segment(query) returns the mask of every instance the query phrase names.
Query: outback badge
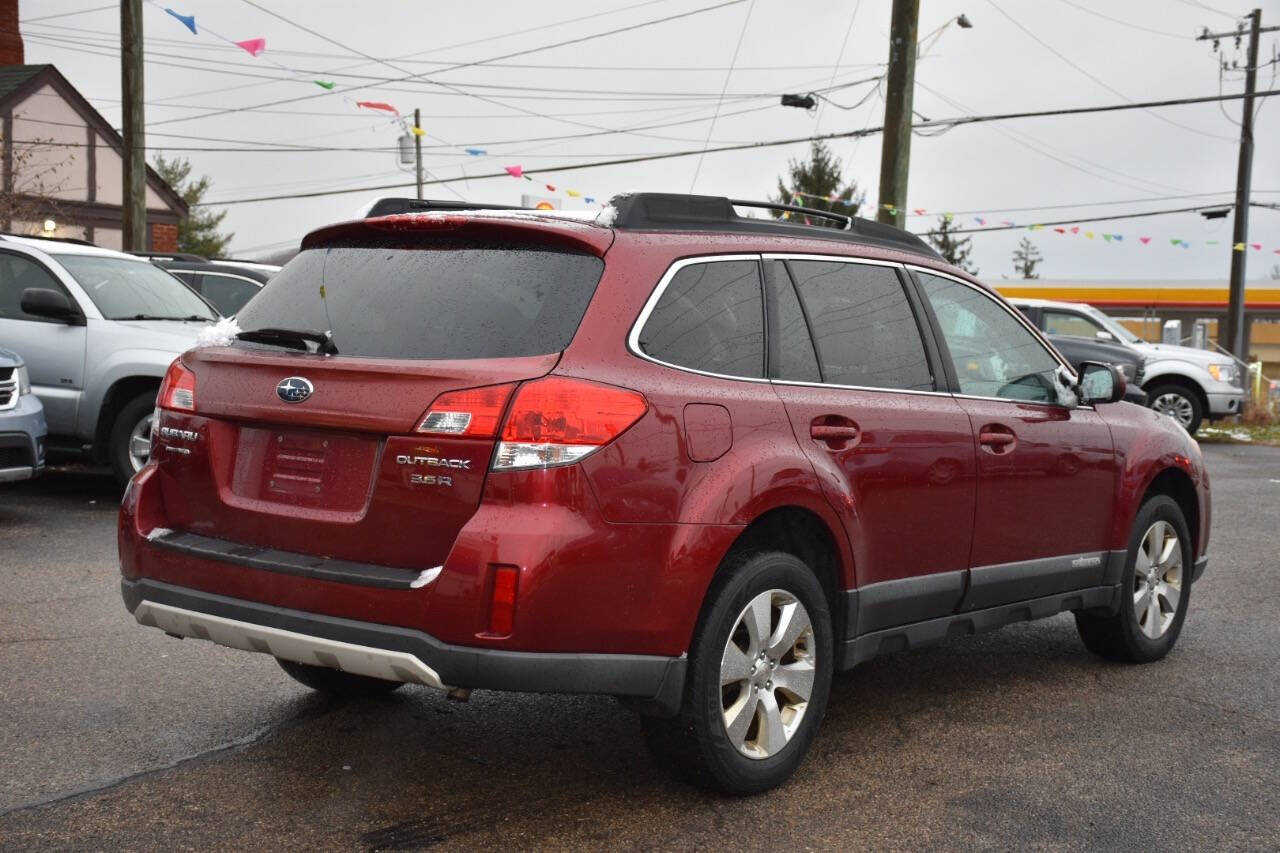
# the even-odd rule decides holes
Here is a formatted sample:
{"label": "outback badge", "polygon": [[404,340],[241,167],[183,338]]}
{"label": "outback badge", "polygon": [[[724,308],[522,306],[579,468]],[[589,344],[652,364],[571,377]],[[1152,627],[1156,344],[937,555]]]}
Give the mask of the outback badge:
{"label": "outback badge", "polygon": [[312,395],[314,388],[311,382],[305,378],[298,376],[293,376],[281,380],[276,387],[277,396],[286,403],[299,403],[304,401]]}

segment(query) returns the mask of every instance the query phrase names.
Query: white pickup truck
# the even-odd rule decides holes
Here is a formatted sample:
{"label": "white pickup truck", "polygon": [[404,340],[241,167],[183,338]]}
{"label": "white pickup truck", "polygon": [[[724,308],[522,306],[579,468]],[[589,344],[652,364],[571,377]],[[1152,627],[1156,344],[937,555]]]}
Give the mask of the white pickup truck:
{"label": "white pickup truck", "polygon": [[1239,414],[1242,408],[1244,393],[1240,369],[1229,356],[1185,346],[1147,343],[1109,316],[1088,304],[1032,299],[1014,299],[1008,300],[1047,334],[1066,335],[1117,342],[1130,346],[1145,358],[1142,386],[1148,397],[1148,407],[1174,417],[1194,436],[1204,418],[1214,419]]}

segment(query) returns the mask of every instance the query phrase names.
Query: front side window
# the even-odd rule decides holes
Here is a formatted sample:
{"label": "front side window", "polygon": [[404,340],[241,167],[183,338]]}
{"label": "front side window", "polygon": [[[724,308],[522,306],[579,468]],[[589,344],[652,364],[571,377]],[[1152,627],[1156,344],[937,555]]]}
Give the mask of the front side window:
{"label": "front side window", "polygon": [[65,254],[57,256],[58,261],[77,281],[105,318],[112,320],[147,319],[212,320],[217,318],[215,312],[182,281],[147,261],[107,256]]}
{"label": "front side window", "polygon": [[0,253],[0,318],[52,322],[46,318],[26,314],[21,308],[21,296],[26,289],[48,289],[63,293],[73,305],[75,304],[61,283],[57,281],[51,273],[39,264],[25,257],[6,253]]}
{"label": "front side window", "polygon": [[1047,334],[1064,335],[1092,339],[1096,338],[1098,333],[1105,330],[1088,318],[1073,312],[1067,312],[1044,309],[1043,314],[1043,329]]}
{"label": "front side window", "polygon": [[1059,400],[1055,376],[1060,364],[1033,334],[993,298],[976,289],[952,280],[924,273],[917,273],[943,334],[963,394],[975,396],[1053,403]]}
{"label": "front side window", "polygon": [[891,267],[843,262],[798,260],[787,262],[812,330],[824,381],[831,384],[902,390],[933,390],[934,386],[919,328],[904,290],[895,270]]}
{"label": "front side window", "polygon": [[759,264],[754,260],[692,263],[680,269],[669,282],[640,332],[638,342],[640,351],[662,362],[705,372],[737,377],[762,378],[764,370],[764,333]]}

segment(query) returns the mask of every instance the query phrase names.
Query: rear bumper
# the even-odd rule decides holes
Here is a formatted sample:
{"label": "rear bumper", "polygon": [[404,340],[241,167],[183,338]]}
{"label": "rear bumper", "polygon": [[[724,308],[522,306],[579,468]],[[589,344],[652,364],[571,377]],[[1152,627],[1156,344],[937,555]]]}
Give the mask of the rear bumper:
{"label": "rear bumper", "polygon": [[122,595],[126,606],[140,624],[157,627],[173,635],[210,640],[218,644],[385,679],[417,683],[440,689],[459,687],[528,692],[591,693],[633,697],[670,713],[679,707],[687,662],[685,657],[615,654],[585,654],[518,652],[451,645],[421,631],[306,612],[224,596],[144,578],[122,580]]}

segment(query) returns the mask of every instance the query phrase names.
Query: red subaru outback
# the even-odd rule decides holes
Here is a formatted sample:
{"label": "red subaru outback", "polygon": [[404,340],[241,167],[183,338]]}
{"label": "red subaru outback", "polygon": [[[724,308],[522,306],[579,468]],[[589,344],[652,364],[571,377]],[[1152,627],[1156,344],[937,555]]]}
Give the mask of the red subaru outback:
{"label": "red subaru outback", "polygon": [[171,367],[160,394],[151,462],[130,482],[118,523],[125,603],[140,624],[276,657],[287,673],[315,690],[368,695],[414,682],[465,697],[472,688],[614,694],[640,713],[654,753],[687,776],[731,792],[757,792],[783,782],[802,760],[822,720],[833,674],[876,656],[1070,610],[1088,649],[1112,659],[1146,663],[1165,656],[1178,636],[1209,540],[1209,485],[1197,446],[1173,420],[1121,401],[1123,378],[1110,366],[1086,363],[1079,377],[1018,311],[911,235],[884,225],[823,214],[836,228],[746,217],[726,198],[640,194],[620,198],[594,222],[493,211],[396,215],[320,229],[238,317],[239,335],[186,353]]}

